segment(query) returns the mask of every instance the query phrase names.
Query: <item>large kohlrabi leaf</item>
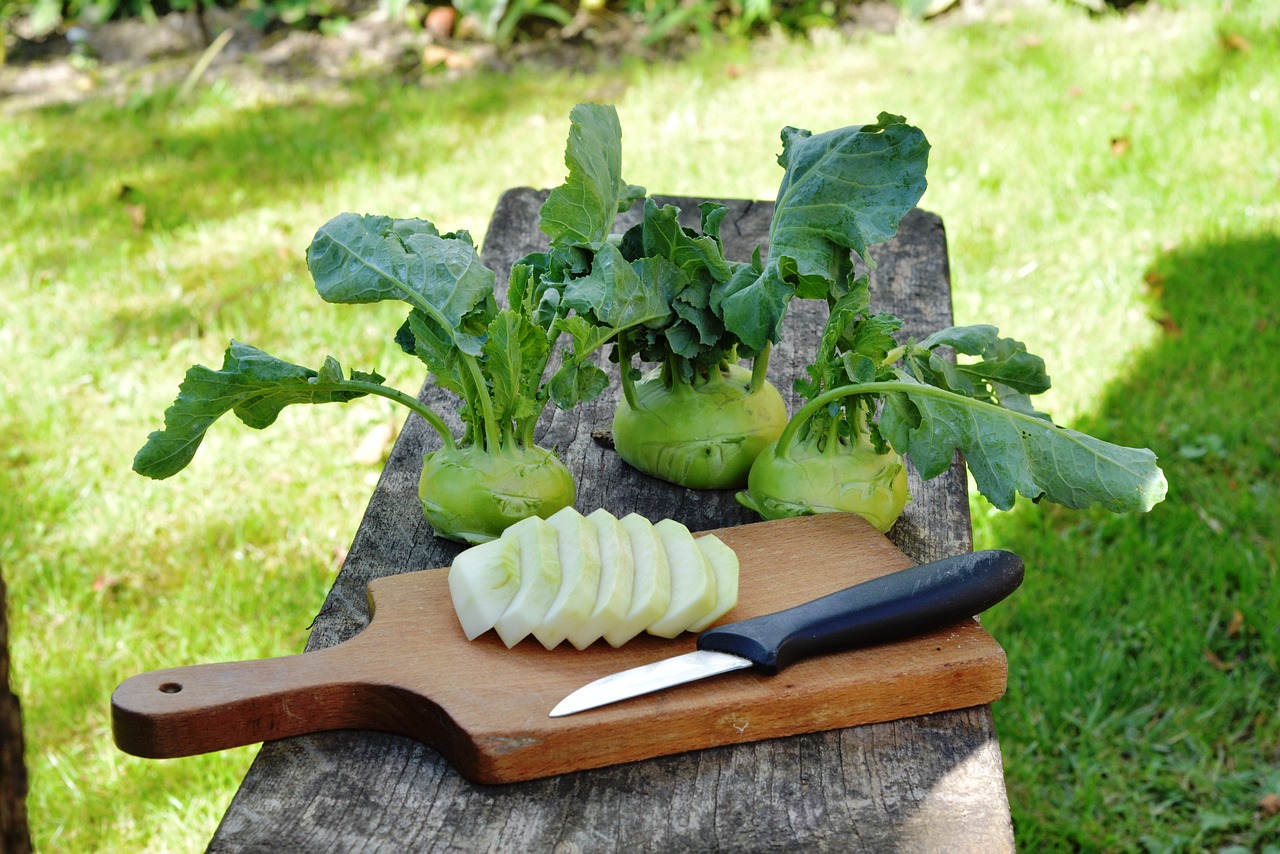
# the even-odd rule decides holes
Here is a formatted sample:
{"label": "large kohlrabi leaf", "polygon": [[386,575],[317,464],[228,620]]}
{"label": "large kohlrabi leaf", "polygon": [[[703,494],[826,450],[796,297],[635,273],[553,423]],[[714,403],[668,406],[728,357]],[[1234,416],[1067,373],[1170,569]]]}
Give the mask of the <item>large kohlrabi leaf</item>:
{"label": "large kohlrabi leaf", "polygon": [[796,291],[801,298],[825,298],[832,283],[843,284],[851,270],[850,249],[873,268],[867,247],[892,239],[901,220],[917,203],[925,191],[929,146],[922,132],[900,117],[882,112],[875,124],[832,131],[814,136],[807,131],[790,128],[783,131],[783,153],[779,160],[786,170],[780,189],[770,230],[770,265],[785,257],[794,259]]}
{"label": "large kohlrabi leaf", "polygon": [[875,389],[886,394],[879,430],[896,451],[909,457],[925,480],[935,477],[950,467],[956,448],[962,452],[979,491],[1000,510],[1011,509],[1018,493],[1035,500],[1043,499],[1075,509],[1097,506],[1116,512],[1146,511],[1165,498],[1167,483],[1152,451],[1119,446],[1053,424],[1049,420],[904,379],[904,381],[872,384]]}
{"label": "large kohlrabi leaf", "polygon": [[146,443],[135,456],[132,469],[140,474],[157,479],[167,478],[182,470],[193,458],[209,427],[224,414],[232,412],[249,427],[262,429],[272,425],[285,405],[347,402],[370,393],[370,386],[380,386],[383,380],[378,374],[355,371],[347,378],[338,362],[329,356],[318,371],[283,361],[249,345],[233,341],[226,351],[222,368],[216,371],[201,365],[195,365],[188,369],[175,402],[164,412],[164,430],[151,433]]}
{"label": "large kohlrabi leaf", "polygon": [[442,236],[430,222],[419,220],[343,213],[320,227],[307,251],[307,262],[320,296],[328,302],[350,304],[394,300],[406,302],[437,326],[436,335],[448,339],[461,351],[478,356],[483,337],[475,328],[483,329],[494,312],[494,273],[483,265],[469,235],[464,232]]}
{"label": "large kohlrabi leaf", "polygon": [[628,184],[621,177],[621,129],[616,111],[611,105],[581,104],[572,109],[570,116],[571,126],[564,157],[568,172],[565,183],[553,190],[540,210],[539,227],[550,239],[552,247],[566,249],[575,245],[600,243],[609,236],[617,213],[626,210],[645,193],[644,188]]}
{"label": "large kohlrabi leaf", "polygon": [[817,299],[839,294],[853,274],[852,251],[873,267],[868,247],[892,238],[901,220],[924,194],[929,146],[922,132],[898,116],[882,113],[875,124],[849,127],[816,135],[792,127],[783,130],[783,151],[778,160],[786,171],[778,193],[769,235],[768,262],[760,276],[751,281],[736,280],[716,295],[727,327],[752,348],[761,349],[767,341],[776,340],[786,303],[794,296]]}

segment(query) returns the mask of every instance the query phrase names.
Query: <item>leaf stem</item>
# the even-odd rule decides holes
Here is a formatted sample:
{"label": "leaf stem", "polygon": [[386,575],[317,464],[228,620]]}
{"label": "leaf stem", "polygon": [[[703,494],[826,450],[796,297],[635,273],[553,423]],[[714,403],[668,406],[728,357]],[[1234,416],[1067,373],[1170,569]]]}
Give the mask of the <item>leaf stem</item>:
{"label": "leaf stem", "polygon": [[[880,381],[874,382],[849,384],[830,389],[816,396],[798,410],[788,422],[775,444],[775,453],[780,459],[794,441],[797,431],[820,411],[831,403],[855,395],[885,393],[894,391],[913,392],[929,390],[941,391],[930,386],[899,381]],[[865,426],[854,424],[855,428]],[[942,394],[950,395],[949,391]]]}
{"label": "leaf stem", "polygon": [[930,385],[913,381],[897,380],[884,380],[871,382],[849,384],[831,389],[815,397],[799,409],[787,424],[779,438],[776,447],[779,452],[790,445],[800,427],[825,406],[834,401],[856,395],[881,395],[895,392],[964,402],[966,406],[994,410],[1007,417],[1022,421],[1039,429],[1055,430],[1059,428],[1043,418],[1003,407],[996,404],[962,395]]}
{"label": "leaf stem", "polygon": [[534,445],[534,433],[537,422],[541,414],[545,409],[548,399],[544,398],[541,403],[538,409],[538,413],[522,421],[519,426],[519,433],[515,440],[520,447],[529,447]]}
{"label": "leaf stem", "polygon": [[[476,357],[464,350],[460,350],[460,360],[473,385],[474,398],[467,401],[474,407],[478,401],[484,439],[487,447],[494,449],[500,444],[500,435],[497,429],[491,397],[480,366]],[[444,329],[456,333],[456,328],[435,305],[406,283],[378,271],[382,275],[395,284],[402,293],[404,301],[422,311]],[[457,339],[455,334],[454,339],[456,345]]]}
{"label": "leaf stem", "polygon": [[394,388],[377,383],[354,380],[343,380],[342,386],[382,397],[404,405],[422,417],[436,432],[440,437],[445,450],[453,450],[455,446],[455,439],[448,427],[440,416],[428,406],[417,398]]}
{"label": "leaf stem", "polygon": [[822,450],[826,456],[830,457],[836,455],[839,442],[839,430],[840,422],[839,418],[833,417],[829,421],[824,439],[825,443]]}
{"label": "leaf stem", "polygon": [[[542,362],[535,382],[531,382],[530,388],[535,389],[529,396],[536,404],[535,410],[524,418],[515,420],[514,441],[520,447],[528,447],[534,445],[533,435],[538,421],[550,401],[550,395],[544,379],[554,344],[560,333],[558,325],[553,322],[550,328],[548,348]],[[576,358],[576,356],[569,356],[562,352],[562,358]]]}
{"label": "leaf stem", "polygon": [[759,391],[767,380],[767,373],[772,346],[772,342],[766,342],[765,346],[755,357],[752,362],[752,373],[750,383],[750,392],[755,393]]}
{"label": "leaf stem", "polygon": [[616,340],[618,351],[618,359],[624,398],[629,407],[633,410],[639,410],[641,406],[636,392],[634,379],[632,373],[632,366],[631,353],[627,345],[625,335],[619,335]]}
{"label": "leaf stem", "polygon": [[469,375],[473,388],[474,397],[479,406],[485,444],[487,449],[493,451],[500,447],[502,443],[491,398],[484,375],[478,362],[475,357],[464,352],[461,356],[461,361]]}

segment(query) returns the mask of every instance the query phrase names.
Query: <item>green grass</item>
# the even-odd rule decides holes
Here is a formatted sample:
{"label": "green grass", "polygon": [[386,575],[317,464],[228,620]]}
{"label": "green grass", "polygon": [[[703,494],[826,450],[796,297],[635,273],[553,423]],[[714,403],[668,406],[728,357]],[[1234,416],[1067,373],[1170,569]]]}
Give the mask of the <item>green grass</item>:
{"label": "green grass", "polygon": [[1022,842],[1031,850],[1063,845],[1115,851],[1138,845],[1160,851],[1215,849],[1229,841],[1249,851],[1274,850],[1278,821],[1260,819],[1262,799],[1280,789],[1280,724],[1275,713],[1280,690],[1280,597],[1275,592],[1280,524],[1280,381],[1273,358],[1280,349],[1280,235],[1244,232],[1185,244],[1161,253],[1150,267],[1160,313],[1175,332],[1138,356],[1129,374],[1108,389],[1084,427],[1112,437],[1146,432],[1160,453],[1171,485],[1171,501],[1147,517],[1127,518],[1028,509],[983,519],[982,538],[1022,552],[1030,562],[1034,588],[994,613],[988,625],[1010,652],[1010,697],[999,706],[998,717]]}
{"label": "green grass", "polygon": [[182,106],[159,97],[9,115],[0,124],[0,198],[8,239],[0,244],[0,565],[9,584],[15,687],[24,702],[33,830],[41,851],[201,850],[253,756],[253,748],[160,763],[127,757],[110,744],[108,696],[121,679],[150,668],[298,652],[379,473],[352,456],[363,435],[404,415],[382,400],[288,412],[267,432],[218,423],[191,469],[163,484],[133,476],[128,465],[192,362],[216,363],[231,336],[308,365],[331,353],[349,367],[375,369],[411,390],[422,375],[388,343],[400,315],[394,308],[325,306],[312,293],[301,255],[315,228],[340,210],[421,216],[480,235],[503,188],[558,183],[567,110],[580,99],[616,102],[622,115],[629,180],[663,193],[771,198],[781,175],[773,161],[782,125],[826,129],[897,111],[924,128],[934,146],[925,205],[947,221],[958,321],[995,323],[1047,358],[1056,385],[1043,404],[1063,422],[1159,453],[1170,482],[1170,499],[1145,517],[1114,517],[1024,504],[1004,515],[973,498],[977,544],[1016,549],[1029,563],[1028,583],[986,620],[1011,657],[1010,694],[995,707],[1019,842],[1024,851],[1263,851],[1280,833],[1265,796],[1280,793],[1280,620],[1276,544],[1280,539],[1280,313],[1280,22],[1265,2],[1237,2],[1225,13],[1202,4],[1098,18],[1066,4],[999,13],[983,24],[907,27],[896,36],[710,48],[675,65],[635,65],[588,75],[523,71],[422,88],[375,83],[279,102],[216,85]]}

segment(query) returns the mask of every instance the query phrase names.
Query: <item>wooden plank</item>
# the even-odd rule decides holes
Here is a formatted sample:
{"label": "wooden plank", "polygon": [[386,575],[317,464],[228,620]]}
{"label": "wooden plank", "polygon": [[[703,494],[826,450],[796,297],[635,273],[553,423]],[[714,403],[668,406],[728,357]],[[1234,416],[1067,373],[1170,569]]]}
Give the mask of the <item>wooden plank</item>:
{"label": "wooden plank", "polygon": [[[989,706],[775,740],[721,747],[507,786],[486,786],[468,783],[436,751],[402,737],[358,730],[300,737],[265,744],[208,847],[210,851],[725,851],[1013,851],[1013,842],[999,749]],[[392,453],[340,575],[315,622],[308,649],[327,648],[356,634],[366,623],[365,589],[370,581],[387,574],[448,565],[460,547],[433,537],[417,506],[417,477],[423,452],[438,445],[418,416],[410,416]],[[617,392],[571,413],[550,412],[537,438],[557,446],[580,481],[579,506],[677,518],[697,531],[756,521],[729,493],[687,491],[636,474],[591,435],[607,428]],[[875,306],[904,318],[907,334],[920,337],[951,321],[945,233],[938,217],[918,210],[907,217],[894,241],[876,248],[872,287]],[[965,473],[959,460],[949,473],[924,484],[910,472],[914,501],[889,536],[916,563],[971,549]],[[535,220],[544,193],[522,188],[503,195],[490,226],[483,257],[504,279],[513,261],[543,245]],[[822,322],[821,306],[798,302],[788,314],[783,340],[772,356],[770,377],[794,408],[789,386]],[[730,257],[745,258],[767,233],[772,203],[733,200],[721,233]],[[658,199],[678,204],[692,220],[697,216],[695,199]]]}

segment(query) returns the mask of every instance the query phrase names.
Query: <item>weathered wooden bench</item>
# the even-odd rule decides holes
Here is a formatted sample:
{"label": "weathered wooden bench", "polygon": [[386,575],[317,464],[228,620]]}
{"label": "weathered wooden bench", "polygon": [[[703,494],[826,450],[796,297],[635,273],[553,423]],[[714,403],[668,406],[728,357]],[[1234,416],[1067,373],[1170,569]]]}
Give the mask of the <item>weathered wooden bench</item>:
{"label": "weathered wooden bench", "polygon": [[[1002,852],[1014,847],[1001,758],[990,707],[977,707],[846,729],[715,748],[516,784],[487,787],[464,780],[435,750],[406,738],[368,731],[340,731],[265,743],[210,843],[210,852],[594,851],[891,851]],[[434,537],[417,504],[417,485],[422,456],[437,441],[422,421],[413,415],[397,441],[340,573],[314,625],[307,650],[330,647],[357,634],[368,622],[366,587],[377,576],[450,565],[460,546]],[[579,483],[578,508],[676,518],[696,531],[759,521],[727,492],[698,492],[660,483],[630,470],[601,440],[617,400],[616,385],[599,400],[568,413],[552,412],[540,427],[539,444],[559,449]],[[952,322],[946,237],[940,218],[917,209],[906,217],[895,240],[876,248],[872,289],[874,306],[905,319],[905,333],[920,337]],[[921,563],[972,549],[964,463],[957,459],[949,472],[925,484],[911,471],[912,503],[889,537],[909,557]],[[536,215],[546,193],[516,188],[499,200],[485,243],[484,258],[504,282],[513,261],[544,246]],[[788,314],[782,340],[771,357],[770,377],[795,409],[789,391],[825,318],[825,306],[797,301]],[[773,203],[728,200],[731,211],[720,232],[729,258],[746,259],[767,234]],[[696,226],[698,199],[658,198],[680,207]],[[452,404],[432,386],[421,393],[448,412]]]}

